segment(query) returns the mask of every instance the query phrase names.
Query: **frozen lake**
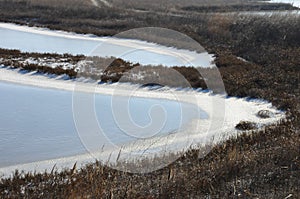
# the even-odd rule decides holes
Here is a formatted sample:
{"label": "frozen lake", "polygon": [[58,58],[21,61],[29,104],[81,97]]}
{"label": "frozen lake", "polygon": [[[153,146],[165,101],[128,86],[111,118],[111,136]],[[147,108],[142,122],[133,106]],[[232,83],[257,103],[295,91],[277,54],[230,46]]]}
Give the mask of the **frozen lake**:
{"label": "frozen lake", "polygon": [[109,57],[113,56],[144,65],[152,64],[153,65],[178,66],[197,66],[208,67],[213,66],[213,55],[206,53],[208,52],[198,53],[192,51],[172,48],[152,43],[130,39],[123,39],[108,37],[99,37],[69,33],[60,31],[54,31],[38,28],[16,25],[14,24],[0,23],[0,36],[1,40],[0,44],[0,48],[14,49],[18,49],[25,52],[54,53],[58,53],[60,54],[67,53],[75,55],[79,54],[88,55],[92,55],[104,57]]}
{"label": "frozen lake", "polygon": [[[0,167],[3,167],[17,164],[38,161],[87,153],[78,136],[73,119],[72,108],[72,92],[67,91],[41,88],[8,83],[0,82],[0,109],[1,113],[0,120]],[[173,132],[186,124],[191,120],[197,118],[207,118],[206,114],[193,105],[169,100],[150,99],[133,97],[128,104],[132,120],[138,125],[143,127],[152,122],[148,112],[154,106],[162,108],[166,119],[160,130],[156,136],[163,135]],[[95,97],[95,108],[98,121],[109,140],[113,143],[117,145],[125,144],[134,141],[138,139],[123,132],[115,121],[111,107],[112,96],[97,94]],[[109,144],[102,140],[95,140],[95,150],[100,149]],[[151,111],[151,118],[161,118],[161,111]],[[125,100],[121,96],[116,100]],[[141,137],[147,131],[141,131]],[[122,124],[123,126],[128,124]]]}
{"label": "frozen lake", "polygon": [[[89,151],[101,151],[105,145],[105,151],[109,151],[109,145],[123,146],[141,140],[138,138],[157,138],[171,134],[183,129],[193,120],[208,119],[208,115],[197,106],[184,102],[165,99],[155,99],[139,97],[132,97],[128,103],[130,117],[125,116],[117,121],[115,117],[123,114],[114,114],[111,107],[112,97],[119,104],[124,104],[128,98],[117,96],[101,94],[95,94],[95,113],[104,136],[97,136],[92,132],[78,134],[78,127],[74,122],[72,103],[72,90],[49,89],[1,82],[0,87],[1,92],[0,103],[1,116],[0,121],[0,168],[40,161],[60,158],[73,157],[77,155],[88,155]],[[24,52],[55,53],[63,53],[91,55],[111,56],[120,57],[129,61],[155,65],[163,64],[167,66],[180,65],[190,65],[207,67],[212,66],[212,55],[167,47],[152,43],[136,40],[98,37],[36,28],[4,23],[0,23],[1,48],[18,49]],[[21,74],[15,74],[0,80],[10,81]],[[37,78],[33,76],[26,80],[18,83],[26,83]],[[126,107],[119,106],[118,110],[122,112],[127,112]],[[65,82],[61,82],[60,88],[65,88]],[[46,81],[55,85],[56,80]],[[38,81],[34,85],[39,86],[42,82]],[[83,144],[88,143],[88,148]],[[25,76],[21,75],[17,80]],[[3,73],[5,76],[8,71]]]}

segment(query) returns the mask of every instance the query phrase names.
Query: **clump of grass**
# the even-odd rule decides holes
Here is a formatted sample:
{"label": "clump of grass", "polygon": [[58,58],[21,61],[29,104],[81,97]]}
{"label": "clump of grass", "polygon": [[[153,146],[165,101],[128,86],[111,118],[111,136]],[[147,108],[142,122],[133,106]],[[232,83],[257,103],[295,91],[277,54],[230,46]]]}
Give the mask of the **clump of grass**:
{"label": "clump of grass", "polygon": [[235,128],[239,130],[250,130],[257,129],[257,124],[252,122],[246,121],[242,121],[238,123]]}

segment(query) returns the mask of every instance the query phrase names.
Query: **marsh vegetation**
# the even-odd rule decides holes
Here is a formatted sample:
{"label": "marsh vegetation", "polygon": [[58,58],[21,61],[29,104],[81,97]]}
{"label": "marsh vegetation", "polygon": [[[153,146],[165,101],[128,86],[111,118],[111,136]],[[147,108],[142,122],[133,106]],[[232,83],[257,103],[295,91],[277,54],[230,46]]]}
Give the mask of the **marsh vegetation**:
{"label": "marsh vegetation", "polygon": [[[0,17],[2,21],[32,25],[82,33],[90,33],[101,36],[112,35],[135,27],[156,26],[177,30],[188,35],[200,43],[210,52],[216,55],[216,64],[219,69],[229,96],[257,98],[268,100],[279,109],[286,111],[287,117],[278,123],[257,131],[251,131],[213,147],[212,151],[204,157],[199,156],[200,150],[191,150],[166,168],[147,174],[133,174],[114,170],[98,162],[79,169],[74,168],[67,171],[36,174],[24,174],[16,171],[11,179],[0,179],[0,195],[4,198],[15,198],[20,197],[31,198],[72,197],[93,198],[99,197],[108,198],[153,198],[188,197],[193,198],[218,197],[237,198],[235,197],[284,198],[288,196],[299,197],[300,177],[300,118],[300,21],[300,15],[289,14],[285,15],[250,15],[226,14],[222,11],[244,10],[277,9],[291,9],[291,5],[281,4],[263,4],[257,8],[257,2],[249,1],[249,4],[239,4],[217,7],[200,7],[193,4],[183,6],[179,1],[158,8],[143,1],[138,5],[137,1],[128,1],[124,6],[106,7],[96,7],[82,1],[72,4],[60,5],[47,1],[31,3],[23,1],[10,1],[0,0]],[[60,55],[24,54],[17,51],[1,50],[1,57],[6,59],[5,65],[24,68],[28,70],[42,70],[42,72],[60,74],[68,72],[62,69],[39,68],[35,65],[19,65],[9,59],[15,56],[42,57],[46,56],[57,57],[65,56],[72,61],[82,60],[81,56]],[[94,76],[103,81],[117,81],[138,65],[118,59],[106,70],[106,76]],[[192,87],[207,88],[201,76],[192,68],[177,66],[173,68],[187,78]],[[153,66],[143,68],[145,74],[151,73]],[[164,84],[175,86],[171,77]],[[162,77],[166,68],[158,67]],[[113,5],[118,5],[119,0],[112,0]],[[126,81],[134,81],[129,74]],[[141,166],[152,160],[145,160]],[[210,13],[217,10],[221,12]]]}

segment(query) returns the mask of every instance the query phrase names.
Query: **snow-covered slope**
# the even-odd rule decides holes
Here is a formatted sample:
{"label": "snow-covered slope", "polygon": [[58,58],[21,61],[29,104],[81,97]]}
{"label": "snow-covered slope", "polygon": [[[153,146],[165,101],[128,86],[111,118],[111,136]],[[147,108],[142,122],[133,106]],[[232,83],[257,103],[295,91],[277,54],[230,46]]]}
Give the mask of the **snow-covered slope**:
{"label": "snow-covered slope", "polygon": [[291,4],[296,7],[299,7],[300,9],[300,0],[270,0],[270,2],[275,3],[287,3]]}

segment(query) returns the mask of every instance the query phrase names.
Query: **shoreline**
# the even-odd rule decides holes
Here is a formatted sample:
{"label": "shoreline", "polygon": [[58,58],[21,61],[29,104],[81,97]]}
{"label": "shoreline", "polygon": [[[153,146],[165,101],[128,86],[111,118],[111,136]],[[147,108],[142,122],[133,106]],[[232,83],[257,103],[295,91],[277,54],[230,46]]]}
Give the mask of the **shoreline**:
{"label": "shoreline", "polygon": [[[269,103],[265,101],[257,100],[248,101],[243,98],[239,99],[234,97],[228,98],[224,96],[194,91],[176,91],[176,89],[167,88],[162,91],[153,91],[143,88],[142,89],[137,85],[122,83],[102,85],[87,83],[49,78],[44,75],[33,75],[35,72],[23,74],[19,73],[17,69],[12,69],[0,68],[0,81],[43,88],[64,90],[72,92],[77,88],[76,91],[83,92],[94,92],[99,94],[110,95],[125,96],[129,94],[135,97],[174,100],[179,100],[182,102],[195,104],[211,116],[217,113],[212,108],[212,101],[216,100],[220,103],[224,102],[225,107],[224,124],[221,129],[209,129],[211,123],[210,118],[206,121],[191,121],[189,128],[183,130],[169,135],[139,141],[127,144],[122,149],[130,154],[134,151],[143,151],[146,144],[153,148],[148,148],[149,151],[162,146],[170,148],[166,150],[170,153],[176,153],[185,151],[193,145],[201,146],[207,144],[215,145],[232,137],[236,137],[241,132],[235,129],[235,125],[242,120],[246,120],[255,122],[259,124],[261,128],[268,125],[273,124],[284,118],[285,114],[277,110]],[[93,155],[100,157],[103,161],[110,157],[112,162],[117,159],[119,150],[109,150],[95,152],[74,156],[23,164],[16,165],[0,168],[0,175],[7,178],[15,169],[23,170],[29,172],[35,172],[51,171],[55,162],[56,167],[60,169],[67,168],[71,168],[76,162],[82,166],[88,163],[92,163],[95,159]],[[274,113],[274,118],[264,119],[258,118],[256,115],[259,110],[269,110]],[[134,158],[123,153],[120,159],[125,160],[128,158],[133,160]],[[171,140],[169,136],[173,137],[173,143],[169,145],[165,145]],[[195,134],[192,132],[203,132],[204,129],[205,133]],[[209,138],[215,138],[211,144]],[[149,156],[158,155],[158,154],[154,153]],[[237,111],[240,116],[236,116]],[[159,154],[162,156],[167,154]],[[203,122],[206,124],[203,127]],[[222,119],[222,115],[219,119]],[[185,143],[191,143],[188,145]]]}
{"label": "shoreline", "polygon": [[[69,32],[61,30],[54,30],[47,28],[35,27],[37,26],[30,27],[25,25],[21,25],[10,23],[0,22],[0,28],[9,30],[13,31],[29,33],[38,35],[42,35],[73,40],[84,41],[90,41],[96,43],[90,46],[94,46],[87,52],[81,53],[86,56],[91,56],[110,57],[107,55],[103,55],[98,52],[102,46],[106,48],[118,47],[123,48],[121,47],[128,48],[129,52],[133,51],[145,51],[145,53],[152,53],[178,59],[178,58],[187,63],[184,65],[192,66],[196,66],[200,65],[203,67],[212,67],[216,66],[212,63],[214,59],[214,55],[210,54],[203,50],[201,46],[200,46],[193,50],[161,45],[161,44],[144,40],[133,39],[125,38],[119,38],[117,33],[116,37],[112,36],[100,37],[95,35],[89,34],[80,34],[73,32]],[[112,52],[110,56],[117,57],[127,56],[126,51],[116,54],[115,56]],[[122,58],[126,60],[126,61],[135,62],[135,60],[130,60],[130,53],[128,58]],[[200,64],[198,62],[200,58],[203,59],[209,59]],[[124,32],[125,36],[130,36],[131,32]],[[170,66],[172,65],[166,63],[159,63],[163,65]],[[50,53],[57,53],[62,54],[61,52],[47,52]],[[80,55],[80,53],[76,54],[72,53],[70,54],[76,55]],[[16,49],[23,52],[23,49]],[[6,48],[8,47],[1,46],[1,48]],[[180,62],[178,62],[178,66],[180,66]],[[46,53],[44,52],[37,52],[40,53]],[[69,52],[63,52],[66,53],[71,53]],[[143,65],[148,65],[144,63]],[[134,59],[134,56],[131,58]]]}

